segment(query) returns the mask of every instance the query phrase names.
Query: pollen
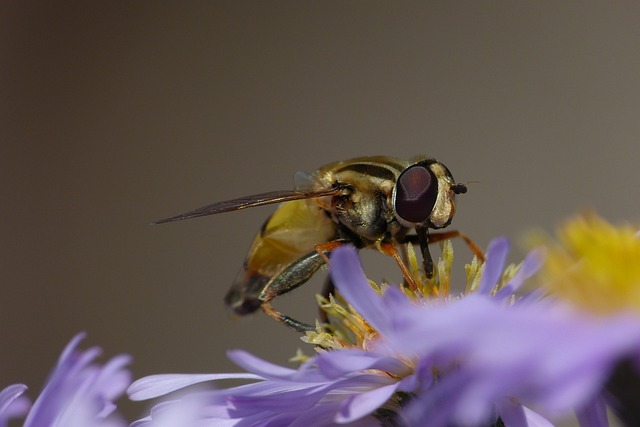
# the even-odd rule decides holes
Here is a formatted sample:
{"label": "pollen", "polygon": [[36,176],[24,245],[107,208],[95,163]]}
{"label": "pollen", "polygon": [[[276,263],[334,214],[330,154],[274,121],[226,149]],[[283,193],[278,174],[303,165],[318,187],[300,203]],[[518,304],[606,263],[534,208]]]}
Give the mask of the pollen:
{"label": "pollen", "polygon": [[[471,263],[465,266],[466,276],[466,290],[452,292],[451,273],[454,257],[453,246],[449,240],[444,240],[441,245],[442,254],[437,260],[433,277],[427,277],[418,260],[415,250],[411,244],[407,245],[406,260],[408,271],[411,277],[418,286],[414,288],[405,284],[391,285],[384,283],[378,284],[369,279],[370,286],[379,294],[383,294],[388,286],[399,286],[406,295],[418,304],[428,305],[437,301],[453,301],[475,291],[483,271],[483,262],[474,257]],[[366,320],[343,299],[340,293],[327,297],[320,295],[316,295],[318,305],[326,314],[329,323],[317,322],[315,331],[309,331],[300,339],[305,343],[314,345],[317,351],[335,350],[349,348],[355,348],[367,350],[370,343],[374,342],[378,337],[378,332],[368,324]],[[512,265],[507,268],[501,281],[496,286],[497,290],[512,277],[518,269]],[[295,360],[299,360],[298,354]]]}

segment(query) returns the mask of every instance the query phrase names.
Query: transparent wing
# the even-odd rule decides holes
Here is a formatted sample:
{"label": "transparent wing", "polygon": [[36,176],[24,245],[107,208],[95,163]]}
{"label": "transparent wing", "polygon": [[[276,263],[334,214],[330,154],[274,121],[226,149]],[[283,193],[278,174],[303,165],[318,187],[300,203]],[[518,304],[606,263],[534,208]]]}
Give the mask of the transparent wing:
{"label": "transparent wing", "polygon": [[313,175],[303,171],[299,171],[294,174],[294,188],[298,191],[310,191],[315,188],[322,188],[323,186],[319,179]]}
{"label": "transparent wing", "polygon": [[345,195],[347,191],[345,187],[334,187],[332,188],[311,191],[289,190],[268,192],[215,203],[181,214],[153,222],[152,224],[159,224],[183,220],[233,211],[247,208],[301,199],[305,199],[329,196]]}

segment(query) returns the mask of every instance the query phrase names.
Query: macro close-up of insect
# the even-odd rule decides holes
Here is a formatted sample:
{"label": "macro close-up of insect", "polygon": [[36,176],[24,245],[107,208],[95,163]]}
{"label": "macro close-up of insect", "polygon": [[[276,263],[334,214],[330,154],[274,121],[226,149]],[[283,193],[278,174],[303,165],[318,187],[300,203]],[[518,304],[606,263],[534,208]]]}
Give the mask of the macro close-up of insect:
{"label": "macro close-up of insect", "polygon": [[[154,222],[160,224],[281,202],[277,210],[267,219],[254,239],[240,272],[225,297],[225,304],[238,315],[246,315],[262,309],[270,316],[299,331],[316,328],[291,318],[277,311],[269,304],[271,300],[296,288],[308,281],[319,268],[327,263],[331,250],[343,244],[349,244],[359,248],[375,248],[394,258],[402,270],[405,281],[412,281],[397,247],[408,243],[419,244],[426,276],[432,278],[434,268],[428,244],[452,237],[462,237],[480,259],[483,254],[468,238],[457,231],[430,233],[428,229],[442,229],[450,224],[455,213],[455,195],[467,192],[466,184],[455,182],[447,167],[434,159],[426,158],[410,161],[383,156],[372,156],[334,162],[322,167],[310,175],[296,173],[296,189],[263,193],[215,203],[191,211]],[[332,291],[330,280],[325,287],[325,294]]]}

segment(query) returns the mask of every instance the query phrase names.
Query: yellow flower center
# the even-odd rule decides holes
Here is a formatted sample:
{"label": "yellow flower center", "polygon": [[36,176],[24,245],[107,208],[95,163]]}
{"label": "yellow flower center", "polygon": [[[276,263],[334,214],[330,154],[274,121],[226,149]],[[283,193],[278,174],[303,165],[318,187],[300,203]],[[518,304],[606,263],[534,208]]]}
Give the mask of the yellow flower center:
{"label": "yellow flower center", "polygon": [[640,311],[640,239],[637,228],[628,225],[614,226],[598,216],[593,214],[577,217],[567,222],[558,232],[558,243],[549,245],[546,263],[541,273],[550,291],[554,294],[588,310],[604,314],[628,309]]}

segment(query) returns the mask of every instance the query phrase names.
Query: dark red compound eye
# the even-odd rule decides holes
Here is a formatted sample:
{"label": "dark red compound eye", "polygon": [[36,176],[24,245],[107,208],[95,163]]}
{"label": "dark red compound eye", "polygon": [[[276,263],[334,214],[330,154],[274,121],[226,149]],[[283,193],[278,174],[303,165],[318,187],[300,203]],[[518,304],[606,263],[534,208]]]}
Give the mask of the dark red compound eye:
{"label": "dark red compound eye", "polygon": [[423,223],[429,218],[436,201],[438,193],[438,184],[436,176],[429,168],[419,164],[408,167],[400,175],[396,183],[395,204],[395,211],[399,218],[410,223]]}

